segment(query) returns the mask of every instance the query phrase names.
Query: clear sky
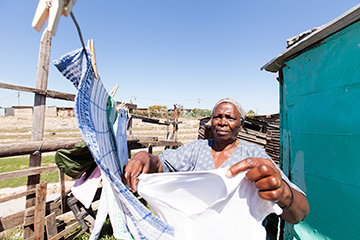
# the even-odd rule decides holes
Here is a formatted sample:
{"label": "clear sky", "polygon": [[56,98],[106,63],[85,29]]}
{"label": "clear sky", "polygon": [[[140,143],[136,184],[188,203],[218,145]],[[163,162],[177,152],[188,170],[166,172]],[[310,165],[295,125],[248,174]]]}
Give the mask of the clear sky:
{"label": "clear sky", "polygon": [[[279,96],[277,74],[260,71],[261,67],[286,49],[286,39],[297,35],[305,31],[327,23],[358,4],[356,0],[304,0],[300,1],[278,0],[257,0],[253,1],[231,0],[108,0],[104,1],[86,0],[77,0],[72,10],[80,26],[84,39],[94,39],[96,56],[99,75],[109,92],[117,83],[121,86],[115,96],[116,100],[129,102],[131,98],[140,107],[147,107],[153,105],[164,105],[171,109],[176,102],[186,108],[199,108],[211,109],[216,101],[224,97],[234,97],[241,103],[246,111],[252,110],[260,114],[270,114],[279,112]],[[41,34],[30,26],[38,3],[38,0],[26,0],[10,1],[0,0],[0,82],[35,88],[39,45]],[[51,60],[55,60],[67,53],[81,47],[77,31],[71,17],[62,16],[55,36],[52,41]],[[0,107],[8,107],[20,105],[33,105],[35,94],[22,92],[19,99],[17,91],[0,89]],[[51,62],[47,89],[75,94],[75,89],[71,83],[63,77]],[[47,106],[73,106],[72,102],[55,100],[47,98]]]}

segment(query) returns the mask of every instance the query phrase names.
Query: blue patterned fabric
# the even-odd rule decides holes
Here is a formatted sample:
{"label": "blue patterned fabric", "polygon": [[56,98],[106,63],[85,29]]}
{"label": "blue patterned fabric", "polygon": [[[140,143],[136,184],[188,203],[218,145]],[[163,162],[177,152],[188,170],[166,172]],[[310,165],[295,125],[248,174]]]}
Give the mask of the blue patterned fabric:
{"label": "blue patterned fabric", "polygon": [[[117,154],[117,144],[115,140],[112,125],[115,121],[116,113],[114,101],[109,95],[102,83],[100,79],[95,79],[91,65],[91,61],[80,49],[63,56],[60,60],[56,62],[59,70],[63,68],[62,74],[76,85],[78,83],[78,90],[75,100],[75,114],[81,134],[98,165],[112,184],[119,207],[124,211],[125,219],[128,227],[135,239],[173,239],[174,231],[173,227],[165,223],[156,216],[137,199],[121,181],[121,172],[119,160]],[[126,145],[126,137],[121,144]],[[81,73],[81,80],[78,82],[79,73]],[[121,152],[125,151],[122,148]]]}
{"label": "blue patterned fabric", "polygon": [[74,84],[74,85],[77,89],[81,79],[81,76],[85,75],[86,70],[87,71],[91,71],[93,72],[91,65],[90,57],[90,53],[82,49],[77,49],[63,56],[58,60],[54,60],[53,62],[54,64],[61,73],[69,80]]}

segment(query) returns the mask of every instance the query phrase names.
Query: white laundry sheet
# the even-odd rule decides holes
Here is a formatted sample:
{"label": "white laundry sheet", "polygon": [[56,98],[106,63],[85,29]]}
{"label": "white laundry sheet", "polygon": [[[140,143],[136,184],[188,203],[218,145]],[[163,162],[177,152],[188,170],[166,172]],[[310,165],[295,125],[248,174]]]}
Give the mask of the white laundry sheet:
{"label": "white laundry sheet", "polygon": [[258,191],[253,183],[249,182],[244,178],[246,172],[240,173],[231,179],[225,176],[226,168],[214,170],[207,171],[149,174],[140,174],[137,189],[138,193],[148,202],[152,210],[162,219],[175,228],[175,232],[174,239],[181,240],[185,240],[214,239],[218,240],[222,239],[226,240],[231,239],[266,239],[266,232],[262,224],[265,217],[271,213],[282,214],[282,210],[277,204],[263,199],[258,196]]}

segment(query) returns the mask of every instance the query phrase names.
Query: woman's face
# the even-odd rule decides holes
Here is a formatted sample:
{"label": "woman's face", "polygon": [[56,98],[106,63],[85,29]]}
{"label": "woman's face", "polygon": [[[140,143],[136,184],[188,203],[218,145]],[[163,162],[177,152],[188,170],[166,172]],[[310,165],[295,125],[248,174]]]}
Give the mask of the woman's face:
{"label": "woman's face", "polygon": [[217,107],[211,120],[211,124],[215,140],[220,142],[227,143],[231,143],[235,141],[237,137],[239,130],[241,130],[241,118],[239,113],[235,106],[231,103],[220,103]]}

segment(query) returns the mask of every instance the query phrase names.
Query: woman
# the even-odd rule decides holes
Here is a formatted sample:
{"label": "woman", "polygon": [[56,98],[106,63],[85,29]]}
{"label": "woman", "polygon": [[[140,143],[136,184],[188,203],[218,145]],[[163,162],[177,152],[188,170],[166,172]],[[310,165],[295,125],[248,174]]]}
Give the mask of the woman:
{"label": "woman", "polygon": [[152,173],[182,171],[208,170],[227,167],[228,169],[226,173],[227,177],[231,177],[242,171],[248,171],[246,176],[249,181],[255,182],[255,186],[259,189],[258,193],[261,198],[275,202],[283,209],[282,218],[289,223],[296,224],[304,220],[309,211],[309,205],[302,191],[295,185],[290,182],[282,171],[276,167],[274,163],[261,147],[237,140],[238,133],[241,129],[245,118],[245,113],[241,106],[235,99],[229,98],[224,98],[217,102],[212,110],[211,123],[214,139],[210,140],[197,140],[176,150],[166,150],[161,154],[157,156],[144,152],[139,152],[124,166],[124,182],[134,191],[136,191],[137,176],[141,173]]}

